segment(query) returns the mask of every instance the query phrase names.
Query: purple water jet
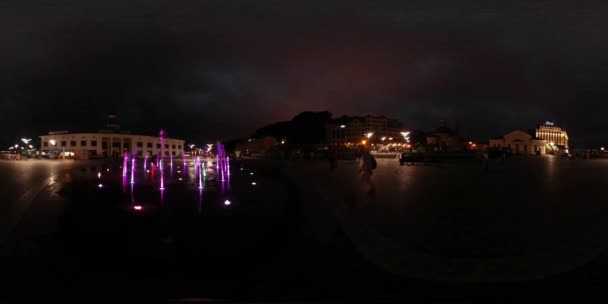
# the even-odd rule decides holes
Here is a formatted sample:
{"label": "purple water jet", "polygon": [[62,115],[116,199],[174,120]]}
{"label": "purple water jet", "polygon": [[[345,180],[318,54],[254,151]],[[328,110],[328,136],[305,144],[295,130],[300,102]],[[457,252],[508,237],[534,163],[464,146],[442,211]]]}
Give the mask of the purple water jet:
{"label": "purple water jet", "polygon": [[131,163],[131,184],[134,184],[134,180],[135,164],[135,158],[132,158]]}
{"label": "purple water jet", "polygon": [[160,191],[165,190],[164,185],[164,171],[163,169],[162,158],[159,162],[160,176]]}

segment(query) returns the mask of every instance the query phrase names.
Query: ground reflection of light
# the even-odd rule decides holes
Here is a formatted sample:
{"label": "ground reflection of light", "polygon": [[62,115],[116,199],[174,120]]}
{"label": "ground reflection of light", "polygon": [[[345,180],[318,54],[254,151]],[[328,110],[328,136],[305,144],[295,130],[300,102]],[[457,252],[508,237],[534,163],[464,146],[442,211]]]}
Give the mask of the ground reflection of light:
{"label": "ground reflection of light", "polygon": [[252,173],[251,171],[250,175],[254,175],[253,171]]}
{"label": "ground reflection of light", "polygon": [[254,186],[258,184],[255,182],[250,183]]}
{"label": "ground reflection of light", "polygon": [[181,170],[177,170],[177,173],[181,173]]}
{"label": "ground reflection of light", "polygon": [[98,188],[102,188],[104,186],[101,184],[102,183],[98,184]]}
{"label": "ground reflection of light", "polygon": [[140,205],[136,205],[132,207],[134,208],[132,209],[139,211],[143,210],[143,207]]}
{"label": "ground reflection of light", "polygon": [[146,169],[146,173],[150,173],[150,172],[149,168],[147,171]]}
{"label": "ground reflection of light", "polygon": [[97,176],[99,177],[97,178],[101,178],[101,172],[98,172]]}
{"label": "ground reflection of light", "polygon": [[109,172],[110,171],[109,167],[106,171]]}
{"label": "ground reflection of light", "polygon": [[240,167],[240,171],[243,171],[245,169],[241,168]]}
{"label": "ground reflection of light", "polygon": [[182,177],[179,177],[178,180],[181,181],[182,181]]}
{"label": "ground reflection of light", "polygon": [[232,203],[228,200],[225,200],[224,205],[228,205],[227,206],[231,204]]}

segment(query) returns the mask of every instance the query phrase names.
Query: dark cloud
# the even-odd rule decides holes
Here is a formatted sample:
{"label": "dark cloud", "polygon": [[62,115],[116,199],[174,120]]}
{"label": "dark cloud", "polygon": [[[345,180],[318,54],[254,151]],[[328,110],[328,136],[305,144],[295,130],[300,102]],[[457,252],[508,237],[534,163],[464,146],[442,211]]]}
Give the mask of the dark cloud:
{"label": "dark cloud", "polygon": [[432,4],[422,1],[360,1],[170,1],[106,1],[96,3],[64,0],[48,2],[35,6],[20,2],[0,4],[0,127],[8,131],[2,142],[23,135],[33,135],[53,129],[98,128],[106,113],[117,112],[126,126],[152,133],[162,127],[177,136],[200,140],[242,136],[268,122],[287,119],[304,110],[328,110],[338,115],[370,113],[393,116],[413,128],[432,128],[441,118],[456,122],[469,135],[482,139],[516,128],[529,128],[544,120],[553,120],[569,129],[572,138],[589,143],[601,142],[608,125],[601,117],[607,106],[600,102],[607,95],[604,75],[607,71],[605,4],[572,7],[571,2],[487,1],[439,1]]}

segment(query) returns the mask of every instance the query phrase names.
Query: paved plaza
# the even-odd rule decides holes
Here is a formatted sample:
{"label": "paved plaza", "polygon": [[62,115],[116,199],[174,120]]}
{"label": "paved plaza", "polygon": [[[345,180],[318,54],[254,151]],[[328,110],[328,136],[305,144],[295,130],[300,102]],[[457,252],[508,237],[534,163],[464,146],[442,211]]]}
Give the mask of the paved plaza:
{"label": "paved plaza", "polygon": [[285,172],[297,180],[297,184],[321,195],[325,210],[333,214],[337,224],[348,236],[358,250],[377,266],[389,272],[428,279],[477,282],[530,280],[565,272],[599,257],[608,244],[605,234],[608,229],[608,210],[603,199],[607,194],[608,160],[583,161],[548,156],[515,158],[503,162],[491,162],[488,171],[483,170],[480,163],[472,160],[428,166],[399,166],[394,159],[380,159],[373,177],[378,191],[373,197],[364,192],[365,187],[357,177],[357,162],[343,162],[335,172],[330,172],[326,163],[303,163],[287,166]]}
{"label": "paved plaza", "polygon": [[[325,161],[268,162],[252,160],[233,164],[236,189],[257,181],[256,189],[241,190],[230,209],[218,207],[214,194],[205,195],[202,214],[191,216],[192,208],[181,203],[190,195],[169,197],[165,202],[174,209],[160,215],[138,216],[117,207],[112,197],[88,193],[86,179],[100,168],[99,163],[79,161],[0,161],[0,181],[4,184],[0,209],[0,253],[3,257],[3,283],[29,287],[28,292],[45,285],[24,283],[53,280],[60,286],[86,284],[85,292],[93,292],[97,286],[152,286],[161,287],[158,292],[181,292],[185,285],[202,293],[219,290],[218,295],[241,293],[248,295],[280,293],[291,300],[294,295],[326,295],[329,289],[341,298],[354,289],[364,295],[386,294],[424,297],[426,293],[438,289],[455,293],[478,293],[478,284],[511,284],[515,282],[532,282],[534,288],[555,280],[567,285],[594,277],[604,278],[608,270],[604,252],[608,244],[608,211],[602,198],[607,195],[608,160],[571,160],[551,156],[512,158],[503,163],[493,161],[486,172],[475,159],[435,165],[399,166],[397,159],[379,159],[373,178],[377,188],[376,195],[369,195],[358,178],[356,161],[341,161],[334,172]],[[48,287],[48,292],[59,290],[57,286]],[[188,274],[177,277],[173,274],[181,271]],[[159,225],[170,229],[160,232]]]}

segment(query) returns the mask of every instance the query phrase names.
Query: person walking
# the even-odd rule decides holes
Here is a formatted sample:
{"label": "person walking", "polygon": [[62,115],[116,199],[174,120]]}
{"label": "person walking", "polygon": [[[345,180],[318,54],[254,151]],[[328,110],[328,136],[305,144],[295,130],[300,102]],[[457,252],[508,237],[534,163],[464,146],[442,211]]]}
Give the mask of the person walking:
{"label": "person walking", "polygon": [[333,171],[334,171],[337,166],[337,152],[335,148],[333,147],[331,147],[328,152],[328,159],[330,166],[330,170]]}
{"label": "person walking", "polygon": [[484,171],[487,172],[489,168],[489,151],[487,148],[483,150],[482,157],[482,166]]}
{"label": "person walking", "polygon": [[362,148],[361,159],[360,173],[361,179],[364,183],[368,185],[368,194],[375,194],[376,190],[375,185],[372,179],[373,171],[376,168],[377,164],[375,159],[366,148]]}

